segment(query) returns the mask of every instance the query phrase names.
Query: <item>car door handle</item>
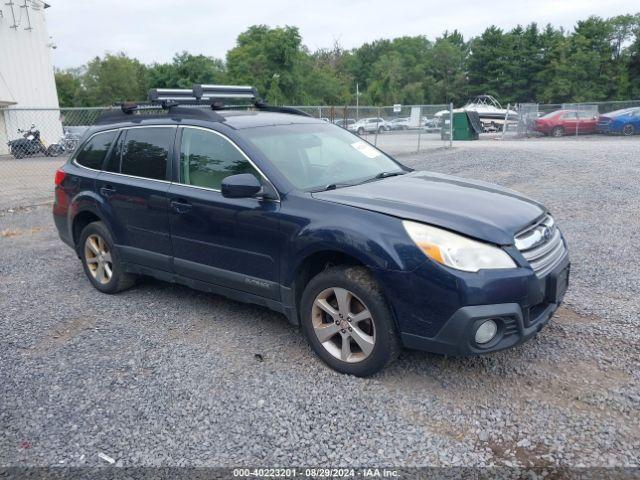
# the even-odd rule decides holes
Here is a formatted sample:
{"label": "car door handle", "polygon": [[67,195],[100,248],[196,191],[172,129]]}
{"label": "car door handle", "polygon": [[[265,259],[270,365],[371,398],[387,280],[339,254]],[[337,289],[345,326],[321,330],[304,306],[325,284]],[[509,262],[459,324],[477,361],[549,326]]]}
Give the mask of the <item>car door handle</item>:
{"label": "car door handle", "polygon": [[114,187],[110,185],[106,185],[100,188],[100,193],[106,197],[108,197],[116,193],[116,191]]}
{"label": "car door handle", "polygon": [[170,205],[173,210],[178,213],[185,213],[189,211],[192,207],[192,205],[185,200],[183,199],[176,199],[178,200],[174,200],[170,201]]}

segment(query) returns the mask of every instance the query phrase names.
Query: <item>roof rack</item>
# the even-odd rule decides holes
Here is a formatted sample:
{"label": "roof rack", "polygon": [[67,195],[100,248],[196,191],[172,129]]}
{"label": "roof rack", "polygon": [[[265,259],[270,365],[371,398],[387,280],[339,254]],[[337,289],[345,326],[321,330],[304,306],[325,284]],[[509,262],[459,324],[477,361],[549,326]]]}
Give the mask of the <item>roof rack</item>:
{"label": "roof rack", "polygon": [[[96,122],[98,124],[113,123],[119,121],[139,121],[143,119],[160,118],[166,118],[167,115],[137,115],[142,111],[160,107],[171,115],[175,116],[206,119],[216,121],[224,121],[224,117],[214,112],[220,110],[238,108],[242,106],[225,104],[227,100],[235,99],[248,100],[249,104],[244,106],[268,112],[286,113],[310,117],[309,113],[290,107],[281,107],[269,105],[259,97],[256,88],[249,86],[201,84],[196,84],[190,89],[155,88],[149,90],[148,97],[150,105],[139,105],[133,102],[125,102],[119,105],[121,110],[106,112],[100,116]],[[193,106],[209,106],[213,112],[200,108],[181,108],[188,105]]]}
{"label": "roof rack", "polygon": [[100,125],[121,122],[131,122],[138,123],[147,120],[173,118],[178,119],[190,118],[195,119],[200,119],[219,122],[224,121],[224,117],[214,111],[201,108],[189,108],[180,104],[169,105],[164,109],[167,113],[153,113],[141,114],[142,112],[152,110],[157,110],[158,106],[142,105],[140,106],[134,103],[127,102],[120,105],[120,110],[114,110],[103,112],[93,124]]}
{"label": "roof rack", "polygon": [[239,107],[232,105],[226,105],[225,101],[236,99],[248,100],[251,106],[259,110],[273,112],[286,113],[304,116],[311,116],[305,112],[294,108],[270,106],[259,97],[256,87],[249,86],[204,84],[194,84],[192,89],[150,89],[149,94],[149,100],[153,103],[161,104],[163,108],[171,108],[180,105],[209,105],[214,111]]}

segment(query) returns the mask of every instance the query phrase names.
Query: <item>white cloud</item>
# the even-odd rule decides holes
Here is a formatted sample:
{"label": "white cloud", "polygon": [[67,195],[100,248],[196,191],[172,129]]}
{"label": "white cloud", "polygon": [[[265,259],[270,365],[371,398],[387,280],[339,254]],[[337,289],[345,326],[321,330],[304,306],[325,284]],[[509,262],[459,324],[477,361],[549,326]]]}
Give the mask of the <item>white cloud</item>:
{"label": "white cloud", "polygon": [[167,61],[177,52],[184,50],[222,58],[235,43],[237,35],[253,24],[294,25],[299,27],[305,44],[311,49],[331,46],[336,40],[347,49],[380,38],[392,38],[404,35],[424,35],[433,39],[444,31],[458,29],[467,37],[479,34],[488,26],[493,24],[505,30],[534,21],[543,26],[547,23],[572,29],[576,22],[591,15],[606,17],[627,13],[636,13],[628,0],[579,0],[494,0],[489,4],[475,0],[392,0],[325,0],[310,2],[295,0],[264,1],[250,0],[223,1],[217,0],[79,0],[73,1],[51,0],[51,8],[47,10],[49,33],[58,47],[54,52],[54,64],[59,67],[77,66],[104,52],[123,51],[145,62]]}

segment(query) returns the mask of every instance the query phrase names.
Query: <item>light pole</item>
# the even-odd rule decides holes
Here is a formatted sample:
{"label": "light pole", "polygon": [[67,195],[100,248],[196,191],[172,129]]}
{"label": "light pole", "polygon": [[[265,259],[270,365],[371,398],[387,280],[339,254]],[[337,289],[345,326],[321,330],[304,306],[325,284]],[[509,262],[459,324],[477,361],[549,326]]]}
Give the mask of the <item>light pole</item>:
{"label": "light pole", "polygon": [[356,83],[356,123],[359,119],[359,85],[360,84]]}

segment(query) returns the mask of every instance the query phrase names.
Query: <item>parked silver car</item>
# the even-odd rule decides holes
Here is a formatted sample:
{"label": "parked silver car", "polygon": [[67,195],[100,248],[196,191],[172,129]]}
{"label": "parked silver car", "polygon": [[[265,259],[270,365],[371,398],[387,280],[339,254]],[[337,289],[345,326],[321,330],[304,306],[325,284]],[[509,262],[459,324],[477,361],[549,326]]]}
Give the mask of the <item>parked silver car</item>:
{"label": "parked silver car", "polygon": [[348,130],[357,133],[361,135],[365,133],[369,133],[387,131],[391,129],[389,123],[380,117],[372,117],[368,118],[364,118],[359,120],[353,124],[348,126]]}

